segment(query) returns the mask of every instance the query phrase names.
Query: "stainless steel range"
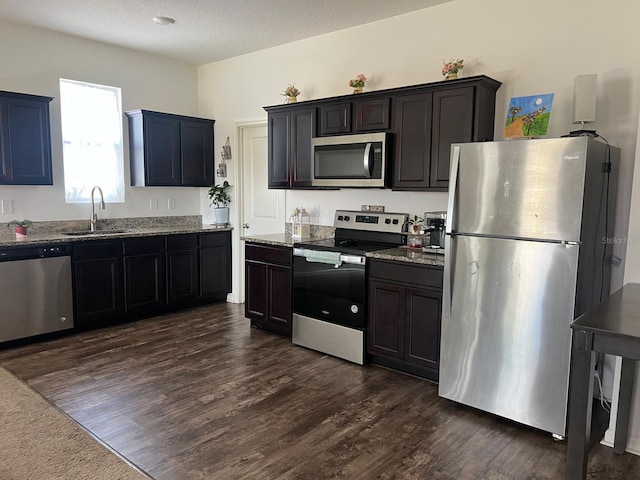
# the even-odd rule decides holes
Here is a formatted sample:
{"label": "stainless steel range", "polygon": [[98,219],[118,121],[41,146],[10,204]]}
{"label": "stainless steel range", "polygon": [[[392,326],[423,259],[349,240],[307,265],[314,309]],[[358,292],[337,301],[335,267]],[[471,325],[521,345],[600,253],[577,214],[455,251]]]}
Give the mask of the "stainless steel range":
{"label": "stainless steel range", "polygon": [[366,290],[365,276],[366,252],[390,248],[403,244],[406,238],[401,234],[407,215],[395,213],[377,213],[343,210],[337,210],[334,218],[335,238],[296,243],[294,247],[293,290],[293,312],[292,339],[293,343],[360,364],[365,364]]}

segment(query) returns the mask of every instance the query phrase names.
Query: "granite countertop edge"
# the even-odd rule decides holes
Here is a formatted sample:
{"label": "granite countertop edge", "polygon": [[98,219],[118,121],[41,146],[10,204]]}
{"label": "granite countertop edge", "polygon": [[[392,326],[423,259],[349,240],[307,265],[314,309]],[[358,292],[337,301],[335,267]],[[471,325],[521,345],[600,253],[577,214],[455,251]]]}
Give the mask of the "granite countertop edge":
{"label": "granite countertop edge", "polygon": [[277,234],[268,234],[260,235],[244,236],[240,238],[247,243],[266,245],[286,247],[293,247],[295,242],[299,241],[299,239],[293,239],[290,235],[282,233]]}
{"label": "granite countertop edge", "polygon": [[419,250],[415,250],[404,248],[390,248],[392,249],[380,250],[366,253],[366,257],[370,258],[397,261],[408,263],[428,265],[439,267],[444,267],[444,262],[445,258],[444,254],[440,253],[423,252]]}
{"label": "granite countertop edge", "polygon": [[175,227],[167,226],[152,228],[128,229],[124,232],[120,233],[110,233],[107,231],[83,235],[68,235],[58,232],[31,234],[24,238],[20,239],[0,239],[0,247],[31,246],[36,246],[40,244],[73,243],[96,240],[133,238],[151,236],[177,234],[200,233],[220,232],[233,230],[233,227],[229,226],[202,225],[197,227]]}

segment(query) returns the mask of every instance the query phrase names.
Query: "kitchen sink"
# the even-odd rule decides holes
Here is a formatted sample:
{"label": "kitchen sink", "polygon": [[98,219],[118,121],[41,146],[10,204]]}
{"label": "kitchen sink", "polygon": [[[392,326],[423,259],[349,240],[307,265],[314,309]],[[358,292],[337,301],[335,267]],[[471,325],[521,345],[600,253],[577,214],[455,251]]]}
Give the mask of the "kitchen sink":
{"label": "kitchen sink", "polygon": [[63,235],[72,236],[100,235],[118,234],[127,233],[129,230],[100,230],[94,231],[86,230],[84,231],[73,231],[61,232]]}

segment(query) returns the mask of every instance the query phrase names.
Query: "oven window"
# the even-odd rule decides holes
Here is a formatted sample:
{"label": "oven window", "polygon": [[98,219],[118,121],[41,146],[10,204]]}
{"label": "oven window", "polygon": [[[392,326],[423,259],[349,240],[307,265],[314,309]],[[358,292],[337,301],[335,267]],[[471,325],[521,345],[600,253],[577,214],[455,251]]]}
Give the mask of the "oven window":
{"label": "oven window", "polygon": [[364,308],[365,286],[365,270],[364,265],[342,264],[336,269],[334,265],[322,263],[308,262],[304,257],[294,257],[294,266],[293,275],[294,279],[293,300],[294,312],[306,316],[346,326],[357,328],[364,328],[366,320]]}

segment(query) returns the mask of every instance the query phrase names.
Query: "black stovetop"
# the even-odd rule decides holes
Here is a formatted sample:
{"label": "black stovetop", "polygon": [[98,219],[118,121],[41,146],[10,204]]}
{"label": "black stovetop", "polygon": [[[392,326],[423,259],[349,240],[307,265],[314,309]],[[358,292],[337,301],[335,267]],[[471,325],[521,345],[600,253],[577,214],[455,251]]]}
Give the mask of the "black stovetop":
{"label": "black stovetop", "polygon": [[339,252],[352,255],[363,255],[368,252],[386,249],[396,247],[403,243],[403,236],[393,234],[375,235],[368,235],[361,232],[348,230],[336,230],[336,236],[333,238],[329,238],[314,240],[308,240],[294,243],[294,248],[305,248],[309,249]]}

